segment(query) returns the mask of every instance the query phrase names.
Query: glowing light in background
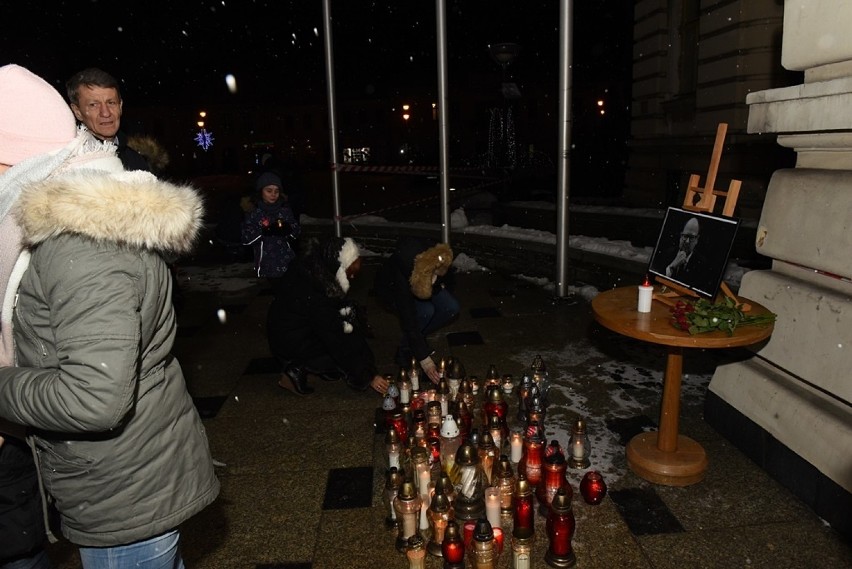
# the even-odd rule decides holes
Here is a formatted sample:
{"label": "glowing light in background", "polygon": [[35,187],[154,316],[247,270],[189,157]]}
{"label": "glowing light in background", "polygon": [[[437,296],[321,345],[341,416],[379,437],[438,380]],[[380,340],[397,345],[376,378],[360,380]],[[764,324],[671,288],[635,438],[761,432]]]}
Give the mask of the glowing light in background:
{"label": "glowing light in background", "polygon": [[237,91],[237,86],[236,79],[233,74],[227,74],[225,77],[226,86],[231,94],[235,94]]}

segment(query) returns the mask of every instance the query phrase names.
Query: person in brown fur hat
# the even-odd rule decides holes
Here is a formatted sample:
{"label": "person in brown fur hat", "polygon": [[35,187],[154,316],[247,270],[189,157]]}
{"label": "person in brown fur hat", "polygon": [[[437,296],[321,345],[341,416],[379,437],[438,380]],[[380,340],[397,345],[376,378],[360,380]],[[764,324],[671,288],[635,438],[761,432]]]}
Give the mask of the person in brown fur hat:
{"label": "person in brown fur hat", "polygon": [[439,375],[435,363],[431,357],[434,353],[427,341],[427,336],[446,325],[457,316],[460,310],[458,300],[453,296],[448,287],[454,251],[448,245],[418,238],[404,238],[399,241],[395,250],[377,274],[374,289],[378,297],[386,307],[398,316],[402,334],[395,358],[396,364],[407,368],[413,356],[433,382],[438,383]]}

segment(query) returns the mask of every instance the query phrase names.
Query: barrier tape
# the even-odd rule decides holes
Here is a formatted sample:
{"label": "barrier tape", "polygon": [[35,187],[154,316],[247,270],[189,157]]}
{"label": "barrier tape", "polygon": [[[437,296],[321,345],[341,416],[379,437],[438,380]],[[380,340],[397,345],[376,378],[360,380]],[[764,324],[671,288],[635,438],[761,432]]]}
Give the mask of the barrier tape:
{"label": "barrier tape", "polygon": [[[331,165],[331,169],[341,172],[368,172],[391,173],[420,174],[436,174],[441,170],[436,166],[425,166],[403,165],[398,166],[382,165],[368,165],[346,164],[337,163]],[[461,172],[468,172],[482,170],[478,167],[466,167],[464,168],[451,168],[450,171]]]}
{"label": "barrier tape", "polygon": [[[344,216],[336,216],[335,219],[342,222],[352,221],[357,218],[371,215],[375,215],[380,213],[427,202],[438,199],[439,195],[429,197],[416,200],[361,213]],[[500,179],[481,183],[465,188],[459,190],[455,190],[456,200],[460,198],[465,194],[490,186],[501,184],[507,179]]]}

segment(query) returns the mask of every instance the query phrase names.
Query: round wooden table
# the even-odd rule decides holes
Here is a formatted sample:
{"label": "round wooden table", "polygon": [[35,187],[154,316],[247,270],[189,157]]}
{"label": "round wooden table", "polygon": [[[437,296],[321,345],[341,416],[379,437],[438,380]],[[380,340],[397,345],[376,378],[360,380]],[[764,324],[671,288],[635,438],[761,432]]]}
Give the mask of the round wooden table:
{"label": "round wooden table", "polygon": [[[654,299],[650,313],[637,312],[638,286],[627,286],[601,292],[591,302],[596,321],[612,331],[640,340],[666,346],[668,350],[662,397],[662,405],[658,431],[638,434],[627,445],[628,466],[640,477],[653,483],[672,486],[686,486],[703,480],[707,465],[706,452],[699,443],[678,433],[681,383],[683,362],[683,348],[727,348],[747,346],[765,340],[773,332],[773,325],[738,326],[731,337],[725,332],[717,331],[692,335],[671,325],[670,306]],[[769,310],[751,300],[740,298],[740,302],[750,305],[749,315],[769,314]]]}

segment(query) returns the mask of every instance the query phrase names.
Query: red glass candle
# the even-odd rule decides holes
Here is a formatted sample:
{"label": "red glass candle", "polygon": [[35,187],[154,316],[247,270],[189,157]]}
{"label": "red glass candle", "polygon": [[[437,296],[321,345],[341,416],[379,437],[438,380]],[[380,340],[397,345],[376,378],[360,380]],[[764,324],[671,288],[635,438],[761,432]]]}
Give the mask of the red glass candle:
{"label": "red glass candle", "polygon": [[517,537],[525,537],[534,534],[534,501],[533,490],[523,474],[519,474],[518,478],[516,482],[513,509],[513,535]]}
{"label": "red glass candle", "polygon": [[397,408],[389,416],[389,423],[388,427],[396,430],[399,435],[401,441],[408,441],[408,424],[401,410]]}
{"label": "red glass candle", "polygon": [[494,550],[496,555],[498,556],[502,553],[504,545],[504,533],[502,527],[491,527],[494,535]]}
{"label": "red glass candle", "polygon": [[486,400],[483,405],[482,410],[482,424],[488,426],[490,416],[496,414],[499,418],[501,424],[505,426],[508,406],[503,397],[499,384],[495,386],[489,386],[486,396]]}
{"label": "red glass candle", "polygon": [[466,520],[463,525],[463,542],[466,548],[471,547],[471,543],[473,538],[474,531],[476,527],[476,520]]}
{"label": "red glass candle", "polygon": [[589,471],[584,476],[580,484],[580,492],[584,499],[588,504],[595,505],[599,504],[605,496],[607,491],[607,487],[602,476],[596,471]]}
{"label": "red glass candle", "polygon": [[[455,520],[449,520],[441,547],[444,561],[443,569],[461,569],[464,567],[465,553],[465,544],[460,535],[458,525]],[[471,528],[471,535],[472,537],[473,528]]]}
{"label": "red glass candle", "polygon": [[527,428],[524,438],[523,452],[521,459],[518,465],[518,472],[524,474],[529,484],[533,487],[537,486],[541,480],[542,472],[542,466],[545,442],[540,428],[537,422],[531,422]]}
{"label": "red glass candle", "polygon": [[553,498],[559,489],[563,487],[567,487],[569,491],[569,500],[574,494],[566,477],[567,467],[567,462],[563,453],[557,453],[545,458],[543,465],[543,475],[542,480],[536,488],[536,496],[540,504],[540,511],[541,515],[546,516]]}
{"label": "red glass candle", "polygon": [[575,519],[571,505],[571,499],[562,487],[554,496],[546,522],[546,530],[549,541],[549,547],[544,559],[551,567],[570,567],[574,565],[576,560],[572,545],[572,541],[576,527]]}

